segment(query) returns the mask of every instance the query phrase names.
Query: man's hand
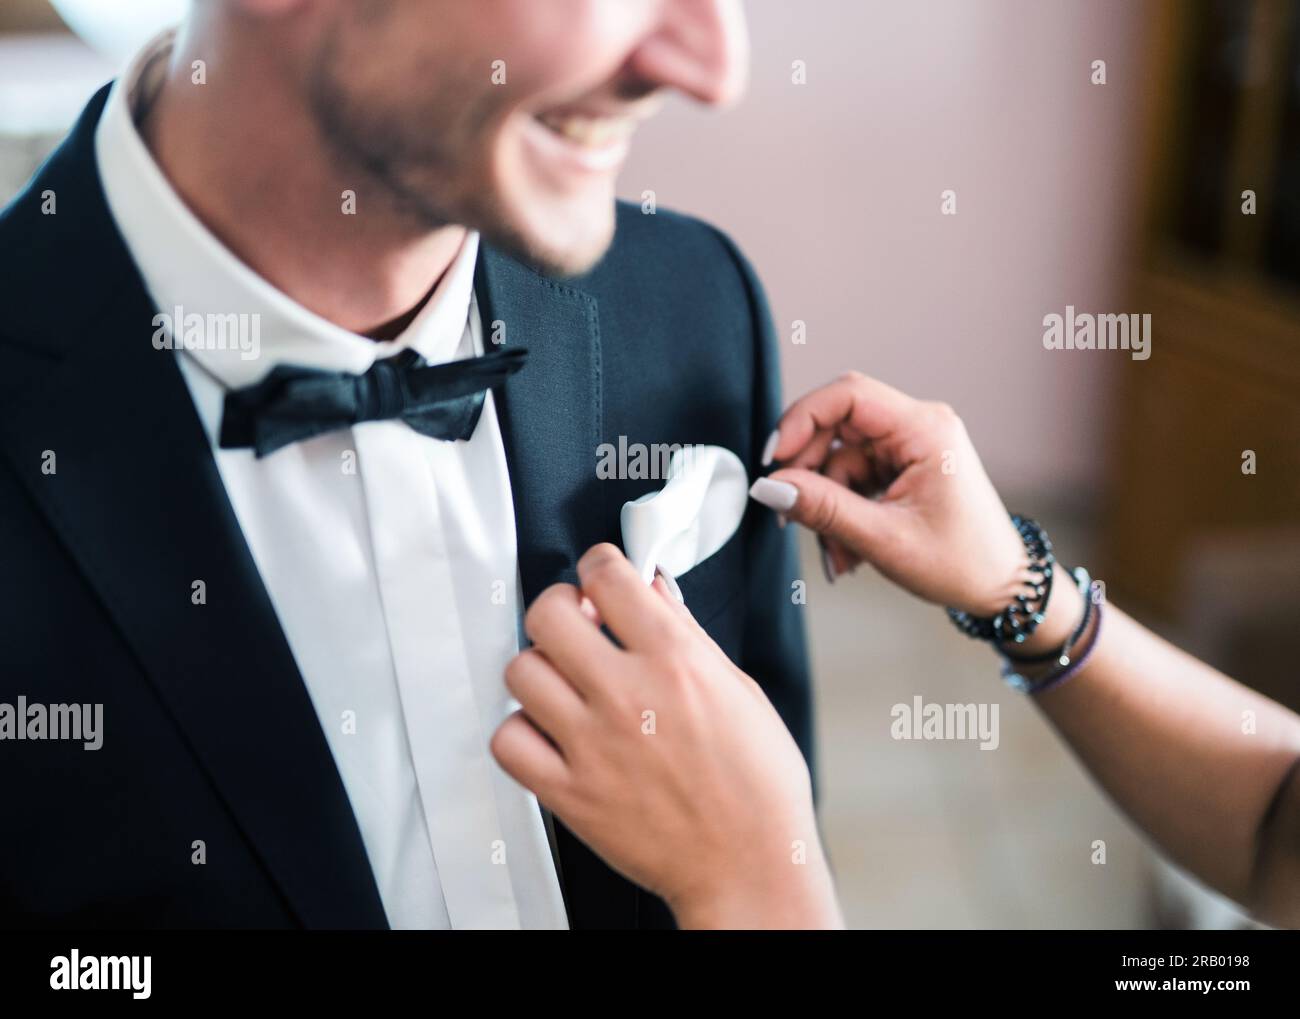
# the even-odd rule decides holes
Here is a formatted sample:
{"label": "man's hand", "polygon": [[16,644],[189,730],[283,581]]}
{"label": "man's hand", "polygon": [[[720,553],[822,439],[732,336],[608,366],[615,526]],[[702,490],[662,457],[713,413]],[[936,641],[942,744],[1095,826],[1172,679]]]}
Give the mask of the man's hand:
{"label": "man's hand", "polygon": [[[525,616],[525,630],[535,646],[517,656],[506,669],[506,685],[522,706],[497,731],[490,746],[501,767],[531,791],[613,867],[666,900],[682,927],[837,927],[841,922],[815,824],[808,770],[796,744],[757,684],[733,665],[659,579],[648,588],[617,547],[598,544],[577,565],[581,589],[557,584],[539,595]],[[602,621],[617,640],[617,645],[600,630]]]}

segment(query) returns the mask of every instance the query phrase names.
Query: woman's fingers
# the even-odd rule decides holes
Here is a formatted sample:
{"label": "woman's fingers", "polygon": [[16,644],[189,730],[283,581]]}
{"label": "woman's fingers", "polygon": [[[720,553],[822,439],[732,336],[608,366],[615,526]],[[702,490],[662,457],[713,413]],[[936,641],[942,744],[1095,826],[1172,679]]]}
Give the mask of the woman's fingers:
{"label": "woman's fingers", "polygon": [[582,593],[569,584],[555,584],[543,591],[534,601],[525,615],[524,628],[529,639],[579,691],[586,695],[590,676],[618,668],[619,650],[599,629],[599,613],[590,606],[584,607]]}
{"label": "woman's fingers", "polygon": [[882,477],[873,463],[867,450],[862,445],[843,445],[831,452],[820,467],[820,472],[829,479],[861,494],[873,494],[873,490],[887,487],[889,477]]}
{"label": "woman's fingers", "polygon": [[658,568],[650,588],[657,593],[673,614],[685,622],[698,626],[693,615],[680,597],[680,589],[677,585],[675,578],[670,579],[663,569]]}
{"label": "woman's fingers", "polygon": [[783,459],[787,466],[816,470],[833,454],[838,436],[835,428],[819,428],[813,432],[806,444],[791,456]]}
{"label": "woman's fingers", "polygon": [[803,455],[806,447],[812,446],[812,452],[828,453],[832,437],[842,437],[854,441],[883,439],[895,431],[918,402],[895,389],[861,374],[850,372],[836,381],[811,392],[797,400],[786,410],[779,423],[779,440],[770,451],[772,459],[782,462],[797,461],[799,467],[820,466],[820,461]]}
{"label": "woman's fingers", "polygon": [[581,695],[551,664],[542,653],[534,648],[523,651],[508,664],[505,673],[505,683],[510,693],[521,705],[528,718],[559,746],[561,753],[565,752],[576,729],[584,716],[584,704]]}
{"label": "woman's fingers", "polygon": [[[767,480],[792,488],[796,494],[792,505],[786,505],[788,497],[776,508],[790,519],[814,531],[825,538],[837,541],[864,559],[874,559],[873,552],[888,530],[888,506],[862,496],[834,480],[814,471],[790,468],[774,472]],[[757,500],[766,503],[771,487],[756,486],[750,492]]]}
{"label": "woman's fingers", "polygon": [[508,716],[492,737],[489,749],[502,768],[516,781],[531,791],[546,805],[558,811],[562,811],[564,792],[569,783],[570,775],[568,766],[558,750],[523,713],[517,711]]}
{"label": "woman's fingers", "polygon": [[650,588],[619,549],[609,543],[592,546],[578,562],[578,573],[583,592],[593,603],[610,631],[627,650],[657,650],[672,642],[681,632],[681,622],[676,611],[667,604],[661,595]]}
{"label": "woman's fingers", "polygon": [[[986,615],[1006,605],[1008,582],[1024,571],[1025,549],[983,467],[960,418],[947,404],[915,400],[865,376],[849,375],[795,402],[783,418],[773,453],[786,465],[754,483],[751,497],[819,534],[828,576],[851,570],[859,556],[890,579],[927,600]],[[843,441],[842,445],[825,441],[831,430]]]}
{"label": "woman's fingers", "polygon": [[833,583],[837,577],[853,571],[862,562],[862,558],[851,549],[843,543],[835,539],[825,538],[819,538],[824,571],[828,580]]}

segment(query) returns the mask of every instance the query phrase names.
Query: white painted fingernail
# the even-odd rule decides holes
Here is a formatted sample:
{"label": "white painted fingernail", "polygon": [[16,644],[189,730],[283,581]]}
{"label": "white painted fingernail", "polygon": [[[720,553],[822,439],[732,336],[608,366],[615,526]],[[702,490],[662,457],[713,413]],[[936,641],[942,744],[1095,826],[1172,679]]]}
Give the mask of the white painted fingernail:
{"label": "white painted fingernail", "polygon": [[684,596],[676,580],[660,566],[656,566],[656,574],[663,579],[669,591],[679,602],[684,604]]}
{"label": "white painted fingernail", "polygon": [[824,574],[828,582],[832,584],[835,582],[835,574],[830,554],[828,548],[821,546],[821,558]]}
{"label": "white painted fingernail", "polygon": [[766,441],[761,458],[761,465],[764,467],[770,466],[774,458],[775,452],[780,440],[779,429],[773,431]]}
{"label": "white painted fingernail", "polygon": [[794,507],[798,498],[798,488],[788,483],[768,478],[761,478],[754,482],[749,491],[751,498],[779,513],[786,513]]}
{"label": "white painted fingernail", "polygon": [[776,518],[779,528],[785,529],[788,521],[786,515],[782,513],[777,513]]}

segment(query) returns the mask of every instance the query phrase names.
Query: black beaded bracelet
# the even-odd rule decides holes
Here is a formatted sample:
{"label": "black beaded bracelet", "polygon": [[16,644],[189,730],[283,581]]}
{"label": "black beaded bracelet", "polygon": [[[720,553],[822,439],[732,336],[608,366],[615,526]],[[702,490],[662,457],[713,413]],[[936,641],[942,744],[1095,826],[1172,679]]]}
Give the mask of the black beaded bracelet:
{"label": "black beaded bracelet", "polygon": [[[1002,676],[1009,686],[1024,693],[1035,694],[1059,684],[1081,669],[1095,647],[1102,609],[1100,601],[1094,595],[1091,577],[1085,568],[1078,567],[1071,573],[1085,604],[1081,620],[1072,634],[1063,645],[1046,654],[1031,656],[1015,656],[1003,649],[999,649],[1003,662]],[[1024,675],[1025,666],[1036,666],[1053,662],[1053,667],[1044,674],[1032,680]],[[1097,621],[1097,629],[1087,646],[1079,646],[1095,617]]]}
{"label": "black beaded bracelet", "polygon": [[1028,559],[1027,572],[1033,576],[1027,585],[1032,593],[1019,593],[1008,607],[993,617],[977,617],[960,610],[949,608],[948,613],[955,625],[970,637],[999,644],[1020,644],[1029,638],[1043,620],[1046,606],[1050,596],[1055,569],[1055,558],[1051,542],[1043,528],[1031,519],[1013,515],[1011,519],[1023,541]]}
{"label": "black beaded bracelet", "polygon": [[1054,660],[1062,667],[1069,665],[1069,651],[1079,642],[1092,620],[1095,602],[1092,594],[1090,573],[1083,567],[1077,567],[1072,571],[1066,571],[1074,578],[1084,602],[1084,611],[1080,620],[1070,637],[1059,647],[1042,654],[1032,655],[1018,655],[1001,648],[999,650],[1003,657],[1016,665],[1041,665]]}

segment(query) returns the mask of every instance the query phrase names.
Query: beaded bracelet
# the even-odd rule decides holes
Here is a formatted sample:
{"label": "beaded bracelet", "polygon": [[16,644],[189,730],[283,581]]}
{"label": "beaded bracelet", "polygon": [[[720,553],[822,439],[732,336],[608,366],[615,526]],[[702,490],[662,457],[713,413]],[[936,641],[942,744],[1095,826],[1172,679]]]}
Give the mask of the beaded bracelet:
{"label": "beaded bracelet", "polygon": [[977,617],[963,611],[951,608],[947,610],[955,625],[970,637],[993,642],[997,644],[1022,643],[1032,635],[1043,620],[1053,581],[1055,559],[1051,542],[1043,528],[1033,520],[1014,515],[1011,519],[1022,539],[1028,558],[1027,572],[1035,576],[1028,584],[1033,594],[1019,593],[1008,607],[993,617]]}
{"label": "beaded bracelet", "polygon": [[[1083,668],[1097,644],[1101,628],[1102,603],[1092,597],[1092,581],[1086,569],[1079,567],[1072,572],[1085,603],[1085,610],[1080,622],[1071,636],[1061,647],[1045,654],[1034,656],[1015,656],[999,648],[1003,660],[1002,676],[1009,686],[1032,696],[1062,683]],[[1022,666],[1047,662],[1056,659],[1056,667],[1034,680],[1030,680],[1019,671]],[[1079,642],[1087,632],[1095,614],[1096,624],[1091,639],[1081,652],[1076,652]]]}
{"label": "beaded bracelet", "polygon": [[[1048,689],[1056,687],[1080,672],[1088,662],[1099,643],[1103,620],[1102,603],[1097,603],[1095,615],[1096,624],[1093,630],[1093,636],[1081,653],[1069,660],[1069,664],[1063,669],[1050,673],[1036,681],[1023,686],[1016,686],[1008,677],[1008,684],[1030,695],[1037,695]],[[1004,669],[1004,677],[1008,676]]]}
{"label": "beaded bracelet", "polygon": [[1058,648],[1042,654],[1029,656],[1016,654],[1005,648],[997,648],[1003,657],[1019,664],[1043,664],[1054,659],[1062,666],[1069,665],[1067,650],[1079,641],[1087,629],[1092,617],[1093,601],[1090,595],[1092,582],[1087,570],[1082,567],[1078,567],[1069,573],[1074,578],[1085,604],[1085,610],[1079,623],[1069,638]]}

